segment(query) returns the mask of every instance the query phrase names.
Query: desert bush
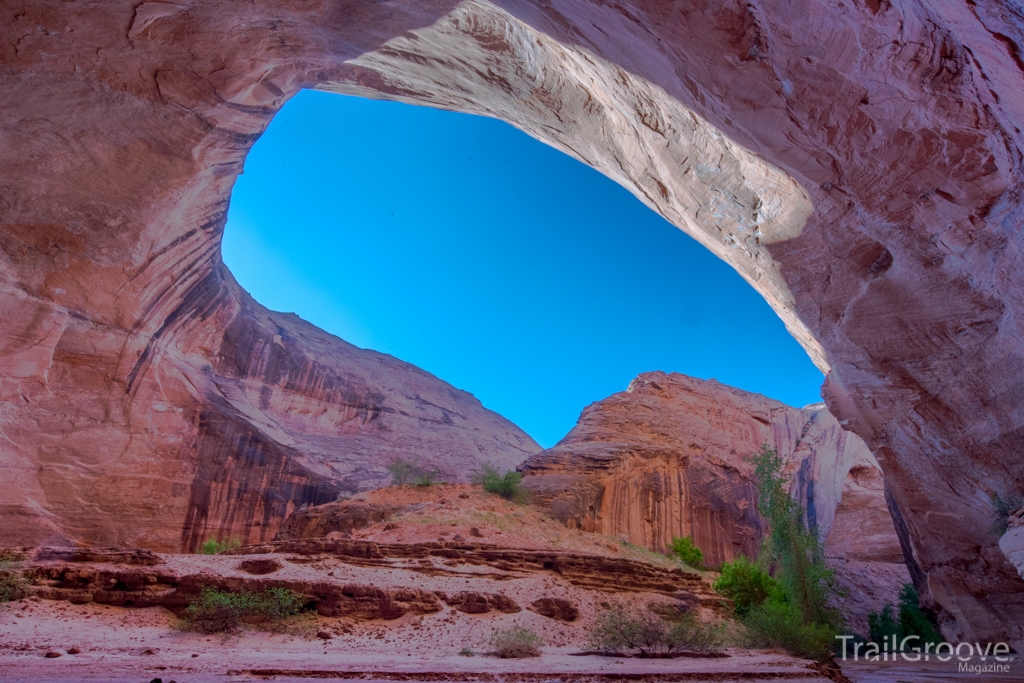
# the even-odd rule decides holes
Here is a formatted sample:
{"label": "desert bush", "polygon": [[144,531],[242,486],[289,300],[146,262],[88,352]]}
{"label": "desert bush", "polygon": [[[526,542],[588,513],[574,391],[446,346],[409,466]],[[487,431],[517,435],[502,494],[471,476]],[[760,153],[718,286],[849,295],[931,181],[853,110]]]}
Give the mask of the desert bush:
{"label": "desert bush", "polygon": [[236,538],[230,538],[220,542],[216,539],[209,539],[200,546],[200,553],[206,555],[214,555],[224,551],[240,547],[242,545],[240,540]]}
{"label": "desert bush", "polygon": [[528,496],[526,491],[522,488],[521,483],[523,477],[522,473],[512,470],[503,474],[491,464],[485,464],[481,470],[474,475],[473,483],[481,485],[485,491],[496,494],[507,500],[515,502],[526,502]]}
{"label": "desert bush", "polygon": [[440,482],[440,472],[435,468],[428,470],[419,470],[414,477],[414,485],[421,487],[430,487]]}
{"label": "desert bush", "polygon": [[261,593],[249,591],[230,592],[206,586],[197,599],[186,608],[182,622],[182,629],[207,633],[230,632],[237,631],[243,624],[262,625],[281,621],[300,612],[305,602],[302,596],[290,590],[281,588],[270,588]]}
{"label": "desert bush", "polygon": [[18,563],[18,555],[6,551],[0,554],[0,603],[10,602],[26,597],[27,593],[25,580],[20,571]]}
{"label": "desert bush", "polygon": [[724,624],[703,622],[692,614],[684,614],[671,625],[666,635],[666,646],[669,653],[680,651],[690,651],[702,653],[715,652],[722,648],[724,640]]}
{"label": "desert bush", "polygon": [[513,626],[507,629],[495,630],[490,637],[489,644],[500,658],[523,658],[540,656],[540,648],[543,644],[542,639],[533,631],[520,626]]}
{"label": "desert bush", "polygon": [[474,651],[470,648],[466,647],[459,651],[459,656],[468,657],[474,657],[475,655]]}
{"label": "desert bush", "polygon": [[642,657],[653,657],[670,655],[683,650],[692,650],[702,652],[712,651],[721,647],[723,638],[721,625],[703,623],[692,614],[683,614],[673,619],[666,619],[654,611],[649,605],[646,609],[616,603],[599,615],[590,633],[589,647],[609,654],[637,652]]}
{"label": "desert bush", "polygon": [[722,565],[720,576],[715,580],[713,587],[717,592],[733,601],[735,614],[740,617],[744,616],[753,608],[763,603],[773,595],[779,593],[781,587],[761,566],[742,555],[733,561]]}
{"label": "desert bush", "polygon": [[671,552],[683,562],[691,567],[698,569],[702,568],[704,556],[702,551],[695,546],[690,535],[682,538],[673,538],[670,546]]}
{"label": "desert bush", "polygon": [[991,532],[1000,537],[1007,532],[1009,516],[1021,507],[1024,503],[1024,498],[1018,494],[1014,493],[1009,494],[1005,498],[994,492],[990,497],[992,507],[993,523],[991,527]]}
{"label": "desert bush", "polygon": [[416,475],[418,468],[413,462],[406,460],[399,459],[390,463],[387,468],[392,477],[393,484],[398,485],[405,485],[411,482]]}

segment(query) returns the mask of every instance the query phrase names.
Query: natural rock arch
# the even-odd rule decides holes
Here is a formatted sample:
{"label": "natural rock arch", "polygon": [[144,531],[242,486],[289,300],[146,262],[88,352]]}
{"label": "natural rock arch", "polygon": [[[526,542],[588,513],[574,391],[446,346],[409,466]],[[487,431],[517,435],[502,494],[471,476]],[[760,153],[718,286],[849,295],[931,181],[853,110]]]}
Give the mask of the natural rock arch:
{"label": "natural rock arch", "polygon": [[[165,545],[171,537],[190,547],[210,524],[255,535],[296,504],[321,501],[372,479],[372,467],[333,476],[317,450],[324,410],[358,437],[383,413],[418,421],[487,425],[486,449],[503,441],[509,460],[535,448],[460,395],[399,410],[374,392],[396,360],[354,350],[293,317],[267,312],[240,290],[220,262],[218,246],[230,190],[251,145],[286,99],[305,86],[498,116],[608,174],[733,265],[762,293],[828,376],[824,392],[832,412],[870,444],[885,472],[894,517],[920,592],[939,608],[949,638],[1010,641],[1024,648],[1024,584],[989,532],[988,495],[1024,488],[1024,376],[1021,223],[1022,15],[1010,2],[914,1],[895,7],[885,0],[686,2],[361,0],[234,3],[212,0],[84,3],[45,1],[3,5],[0,29],[4,85],[0,258],[2,459],[9,487],[1,501],[7,532]],[[442,389],[423,372],[403,396]],[[283,424],[273,401],[283,400],[306,421]]]}

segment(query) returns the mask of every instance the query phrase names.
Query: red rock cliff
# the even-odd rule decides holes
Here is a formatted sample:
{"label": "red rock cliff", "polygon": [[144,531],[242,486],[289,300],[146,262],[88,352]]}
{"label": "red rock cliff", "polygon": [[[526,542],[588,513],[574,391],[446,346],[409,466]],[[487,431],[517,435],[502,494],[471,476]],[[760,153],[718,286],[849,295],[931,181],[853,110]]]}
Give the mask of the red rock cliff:
{"label": "red rock cliff", "polygon": [[636,377],[627,390],[586,407],[576,427],[556,446],[530,457],[523,465],[524,485],[535,493],[535,502],[570,525],[614,536],[663,552],[675,537],[691,536],[711,567],[741,555],[756,557],[765,527],[756,510],[752,465],[746,460],[766,442],[784,457],[792,494],[806,507],[808,523],[817,528],[831,563],[837,567],[841,584],[852,588],[853,601],[844,610],[858,632],[867,633],[866,614],[896,600],[900,584],[909,580],[898,539],[886,506],[880,469],[862,439],[844,430],[822,405],[797,409],[756,394],[674,373],[650,372]]}
{"label": "red rock cliff", "polygon": [[[263,313],[227,282],[217,250],[227,200],[248,149],[287,98],[304,86],[395,99],[500,117],[608,174],[732,265],[762,293],[828,376],[825,394],[832,414],[866,440],[884,470],[892,509],[921,595],[939,610],[949,638],[1024,644],[1024,582],[991,533],[991,493],[1008,497],[1024,490],[1024,260],[1021,241],[1024,15],[1011,0],[820,0],[630,1],[435,0],[259,2],[86,0],[10,0],[0,5],[0,146],[0,287],[4,473],[6,518],[37,535],[61,533],[62,520],[75,520],[84,535],[102,517],[123,523],[125,540],[204,508],[188,501],[203,446],[190,446],[204,429],[223,443],[248,443],[247,429],[224,417],[223,400],[187,380],[209,365],[209,382],[236,377],[230,358],[254,358],[304,333],[285,322],[260,322]],[[290,500],[320,496],[302,467],[307,440],[295,438],[288,457],[253,448],[247,462],[282,473],[250,476],[226,489],[244,493],[252,512],[218,512],[216,527]],[[343,362],[307,357],[331,377],[345,375]],[[351,392],[359,406],[377,388],[369,381]],[[148,537],[163,544],[176,534],[165,526]],[[227,483],[230,463],[212,478]],[[248,377],[247,402],[260,382]]]}

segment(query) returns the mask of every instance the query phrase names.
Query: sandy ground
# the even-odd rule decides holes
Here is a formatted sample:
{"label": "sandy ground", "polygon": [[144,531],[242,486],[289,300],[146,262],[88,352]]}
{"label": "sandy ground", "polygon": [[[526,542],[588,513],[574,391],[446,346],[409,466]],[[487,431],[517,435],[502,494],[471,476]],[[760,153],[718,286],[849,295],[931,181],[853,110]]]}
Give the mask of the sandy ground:
{"label": "sandy ground", "polygon": [[[468,615],[451,611],[435,616],[437,623],[408,615],[395,621],[354,623],[318,618],[315,624],[292,624],[294,632],[277,634],[250,632],[228,637],[199,635],[175,630],[175,617],[162,608],[132,610],[91,604],[83,605],[49,602],[19,601],[0,610],[0,680],[6,682],[77,681],[164,681],[189,682],[267,680],[258,671],[278,670],[273,680],[370,677],[385,680],[438,680],[468,680],[495,673],[505,680],[565,681],[569,674],[594,674],[597,680],[608,674],[642,674],[654,681],[669,673],[671,680],[717,681],[747,679],[754,671],[778,679],[825,681],[800,660],[774,653],[730,651],[730,657],[718,659],[645,660],[570,656],[578,647],[545,646],[543,657],[525,660],[504,660],[482,655],[492,628],[514,624],[534,625],[539,616],[528,613],[509,615]],[[325,641],[311,635],[327,626],[352,631]],[[482,653],[468,658],[457,653],[465,646]],[[47,652],[62,652],[61,657],[47,658]],[[554,628],[545,636],[553,640]]]}

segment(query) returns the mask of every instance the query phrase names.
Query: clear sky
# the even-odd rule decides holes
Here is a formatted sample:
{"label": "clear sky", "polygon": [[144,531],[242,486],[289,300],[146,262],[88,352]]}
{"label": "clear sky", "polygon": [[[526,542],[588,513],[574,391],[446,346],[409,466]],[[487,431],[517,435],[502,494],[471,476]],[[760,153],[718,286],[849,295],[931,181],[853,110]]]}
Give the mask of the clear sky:
{"label": "clear sky", "polygon": [[236,278],[256,299],[273,310],[292,312],[357,346],[384,352],[412,363],[468,392],[524,429],[543,446],[552,446],[572,428],[584,406],[623,389],[641,371],[664,370],[712,379],[799,406],[818,401],[822,376],[762,298],[733,270],[611,180],[504,123],[492,119],[305,90],[288,102],[250,153],[232,196],[223,246],[224,259]]}

